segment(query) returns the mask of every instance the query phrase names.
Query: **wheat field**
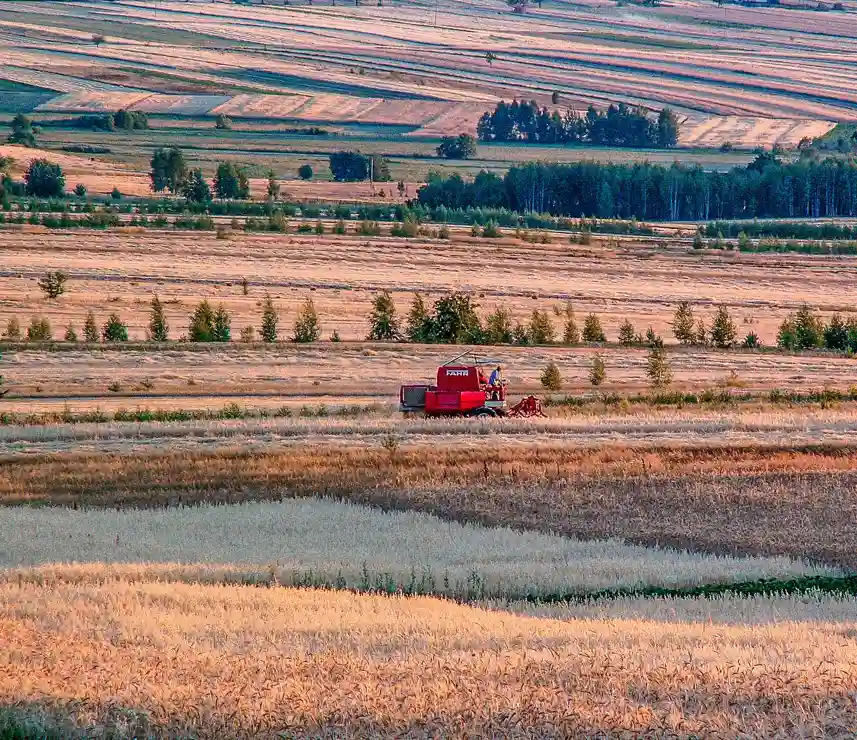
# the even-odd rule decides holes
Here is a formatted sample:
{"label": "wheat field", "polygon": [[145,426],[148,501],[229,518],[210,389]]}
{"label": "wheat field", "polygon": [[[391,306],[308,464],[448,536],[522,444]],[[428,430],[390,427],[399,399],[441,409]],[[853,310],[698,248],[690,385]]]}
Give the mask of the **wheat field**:
{"label": "wheat field", "polygon": [[135,511],[0,508],[0,528],[7,532],[0,558],[0,568],[60,563],[200,563],[270,566],[272,575],[285,584],[300,579],[352,588],[369,588],[379,577],[403,589],[412,580],[428,592],[460,596],[472,590],[487,597],[516,598],[528,594],[548,594],[643,586],[680,587],[751,580],[837,574],[836,570],[782,558],[722,557],[633,546],[615,540],[582,542],[558,536],[445,522],[431,515],[411,512],[384,513],[370,507],[316,499],[295,499],[272,503],[250,503],[227,506]]}
{"label": "wheat field", "polygon": [[[491,611],[423,598],[394,598],[305,590],[127,581],[120,577],[98,582],[12,580],[0,586],[0,636],[11,649],[0,653],[0,701],[36,723],[65,722],[65,736],[73,736],[72,722],[82,732],[114,730],[114,736],[297,737],[459,737],[680,736],[692,735],[844,738],[853,736],[857,681],[853,618],[842,620],[841,605],[822,598],[807,620],[807,609],[785,598],[775,606],[782,614],[777,624],[723,624],[683,619],[678,605],[674,621],[638,619],[627,604],[628,617],[598,614],[556,620]],[[710,611],[734,611],[732,604],[714,601]]]}

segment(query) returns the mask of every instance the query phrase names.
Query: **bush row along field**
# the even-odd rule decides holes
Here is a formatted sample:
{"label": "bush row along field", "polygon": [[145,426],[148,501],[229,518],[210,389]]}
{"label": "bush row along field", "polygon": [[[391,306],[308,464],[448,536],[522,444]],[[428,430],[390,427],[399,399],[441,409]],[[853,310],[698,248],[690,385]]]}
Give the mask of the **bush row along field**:
{"label": "bush row along field", "polygon": [[[656,736],[697,734],[848,737],[853,734],[855,675],[854,623],[836,597],[741,599],[647,604],[625,601],[606,617],[602,605],[545,611],[566,621],[492,611],[421,597],[408,599],[317,591],[134,581],[96,566],[88,579],[65,578],[60,568],[50,580],[13,580],[0,587],[0,614],[4,641],[11,649],[0,655],[0,701],[12,708],[12,720],[64,727],[61,736],[114,730],[114,736],[275,737],[279,734],[320,737],[407,735],[417,737],[489,735],[516,738],[614,735],[620,732]],[[779,610],[780,623],[720,624],[720,614],[769,612]],[[643,616],[660,606],[660,621]],[[704,609],[710,619],[686,621]]]}
{"label": "bush row along field", "polygon": [[478,598],[516,599],[652,586],[674,588],[770,579],[786,580],[808,576],[836,576],[838,571],[780,557],[722,557],[630,546],[616,540],[583,542],[558,536],[444,522],[431,515],[409,512],[383,513],[373,508],[310,498],[278,502],[141,511],[79,511],[57,508],[2,508],[0,514],[4,529],[13,534],[6,540],[0,569],[57,563],[172,563],[270,566],[269,577],[285,584],[432,594],[471,599]]}
{"label": "bush row along field", "polygon": [[699,448],[670,445],[603,445],[594,449],[555,443],[493,445],[488,438],[472,445],[402,447],[392,453],[375,441],[369,449],[334,446],[300,446],[275,452],[254,447],[205,453],[186,451],[147,455],[145,448],[109,454],[100,445],[90,454],[5,459],[0,472],[0,495],[5,505],[32,503],[64,505],[153,507],[199,503],[225,503],[322,495],[383,508],[422,511],[452,521],[498,525],[584,538],[619,538],[638,543],[722,554],[782,555],[856,569],[853,450],[847,445],[812,446],[718,445]]}
{"label": "bush row along field", "polygon": [[[12,395],[8,396],[0,413],[0,427],[41,427],[55,425],[146,423],[292,418],[315,419],[368,417],[386,415],[397,410],[395,405],[379,402],[365,403],[358,397],[330,399],[332,403],[319,402],[309,403],[302,398],[279,399],[275,396],[246,405],[231,402],[219,408],[210,408],[219,400],[217,396],[200,396],[182,399],[185,408],[172,407],[177,399],[171,396],[158,400],[145,399],[148,405],[129,408],[127,404],[135,398],[113,385],[117,397],[88,410],[85,403],[76,409],[69,403],[70,399],[21,400]],[[808,411],[816,409],[842,409],[843,405],[857,401],[857,385],[846,391],[830,388],[804,393],[773,390],[766,394],[733,391],[727,388],[694,393],[666,391],[652,394],[623,396],[615,393],[595,393],[582,396],[548,397],[542,402],[550,417],[586,416],[591,417],[614,414],[618,411],[641,418],[650,417],[659,409],[719,409],[724,412],[739,405],[751,408],[758,413],[802,406]]]}

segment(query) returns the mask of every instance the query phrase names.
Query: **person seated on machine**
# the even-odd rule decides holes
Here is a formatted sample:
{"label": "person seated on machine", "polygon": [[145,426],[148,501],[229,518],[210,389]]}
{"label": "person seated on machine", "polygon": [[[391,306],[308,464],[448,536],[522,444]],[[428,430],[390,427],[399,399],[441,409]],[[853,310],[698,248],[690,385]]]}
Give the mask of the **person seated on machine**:
{"label": "person seated on machine", "polygon": [[499,364],[492,372],[489,379],[488,383],[489,385],[499,387],[502,383],[502,369]]}
{"label": "person seated on machine", "polygon": [[489,379],[488,384],[492,389],[492,393],[491,396],[492,400],[500,400],[500,394],[499,390],[503,383],[502,376],[502,369],[499,364],[492,372]]}
{"label": "person seated on machine", "polygon": [[478,377],[478,381],[480,388],[487,386],[488,382],[484,373],[481,368],[477,368]]}

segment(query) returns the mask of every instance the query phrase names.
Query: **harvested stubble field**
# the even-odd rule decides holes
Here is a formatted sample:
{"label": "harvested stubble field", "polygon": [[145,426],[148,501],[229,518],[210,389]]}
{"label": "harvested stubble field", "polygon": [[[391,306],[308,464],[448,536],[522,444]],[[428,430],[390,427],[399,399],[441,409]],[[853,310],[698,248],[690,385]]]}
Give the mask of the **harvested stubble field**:
{"label": "harvested stubble field", "polygon": [[[538,97],[549,101],[551,90],[560,91],[562,105],[633,99],[655,106],[671,105],[686,113],[825,121],[853,117],[856,103],[848,77],[857,41],[847,14],[776,8],[711,7],[699,1],[660,8],[620,7],[601,1],[534,9],[520,15],[486,1],[353,7],[346,6],[228,7],[216,2],[139,4],[132,2],[74,5],[47,2],[7,4],[0,14],[10,59],[3,75],[18,82],[43,85],[72,96],[47,103],[53,110],[118,108],[105,98],[113,89],[127,101],[128,92],[141,94],[134,104],[144,110],[191,114],[224,112],[233,117],[284,117],[298,120],[409,124],[423,134],[458,133],[464,125],[472,126],[484,106],[501,97]],[[70,31],[104,34],[107,43],[90,46],[66,35]],[[772,144],[784,131],[762,124],[753,144]],[[733,137],[740,140],[747,127],[746,120],[736,119]],[[180,93],[167,101],[160,91]],[[497,55],[491,63],[486,60],[488,50]]]}
{"label": "harvested stubble field", "polygon": [[[13,649],[0,655],[0,699],[18,714],[44,726],[58,716],[71,737],[70,722],[88,731],[121,728],[116,736],[273,737],[372,737],[501,736],[510,738],[631,735],[664,737],[693,735],[843,738],[853,736],[857,683],[854,620],[844,615],[837,599],[822,599],[812,608],[785,598],[773,604],[782,614],[777,624],[687,622],[678,603],[673,621],[639,619],[630,604],[626,616],[603,617],[597,604],[587,615],[567,614],[564,621],[490,611],[421,597],[409,599],[304,590],[145,582],[94,569],[84,578],[58,570],[53,577],[12,575],[0,589],[0,636]],[[752,613],[757,607],[750,601],[737,607]],[[709,602],[715,620],[722,604]],[[724,611],[735,613],[731,601],[724,601]]]}
{"label": "harvested stubble field", "polygon": [[367,446],[305,444],[278,450],[258,448],[150,453],[125,445],[123,451],[34,456],[6,455],[0,473],[0,500],[4,505],[38,504],[157,507],[166,505],[263,500],[322,495],[385,508],[424,511],[452,521],[508,526],[588,539],[619,538],[644,544],[723,554],[780,555],[857,569],[854,448],[849,445],[756,445],[610,444],[604,441],[593,447],[560,440],[498,444],[501,440],[486,435],[480,445],[436,445],[433,440],[389,452],[378,443]]}

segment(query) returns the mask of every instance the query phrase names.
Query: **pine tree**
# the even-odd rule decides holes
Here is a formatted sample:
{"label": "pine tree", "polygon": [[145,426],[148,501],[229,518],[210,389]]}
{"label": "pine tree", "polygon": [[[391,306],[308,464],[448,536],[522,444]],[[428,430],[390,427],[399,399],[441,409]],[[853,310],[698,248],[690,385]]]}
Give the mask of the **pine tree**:
{"label": "pine tree", "polygon": [[151,302],[151,309],[149,327],[148,327],[150,341],[163,342],[168,341],[169,327],[164,314],[163,307],[157,295],[154,295]]}
{"label": "pine tree", "polygon": [[400,337],[400,330],[394,302],[389,291],[384,291],[373,298],[372,311],[369,316],[370,330],[367,338],[374,341],[395,340]]}
{"label": "pine tree", "polygon": [[495,311],[488,316],[486,320],[486,341],[490,344],[497,345],[513,343],[513,328],[510,311],[502,307],[498,307]]}
{"label": "pine tree", "polygon": [[736,328],[725,306],[720,305],[711,327],[710,335],[712,344],[716,347],[721,348],[728,348],[734,345],[736,337]]}
{"label": "pine tree", "polygon": [[293,341],[297,343],[306,343],[318,341],[321,332],[315,307],[312,298],[308,298],[304,304],[299,314],[294,326],[294,330]]}
{"label": "pine tree", "polygon": [[541,384],[545,389],[553,391],[561,390],[562,386],[562,377],[558,367],[555,362],[551,361],[544,369],[540,377]]}
{"label": "pine tree", "polygon": [[672,381],[672,371],[664,349],[662,344],[656,344],[650,348],[647,364],[647,375],[653,388],[658,389],[668,386]]}
{"label": "pine tree", "polygon": [[64,337],[64,341],[69,342],[77,342],[78,338],[77,334],[72,324],[68,324]]}
{"label": "pine tree", "polygon": [[263,341],[269,343],[276,342],[278,335],[278,326],[279,318],[270,295],[267,292],[263,303],[262,324],[260,334]]}
{"label": "pine tree", "polygon": [[409,313],[407,321],[406,334],[409,340],[413,342],[428,342],[432,341],[432,325],[431,318],[422,297],[419,293],[415,293]]}
{"label": "pine tree", "polygon": [[206,300],[202,300],[197,306],[192,316],[188,329],[188,337],[191,342],[210,342],[214,341],[214,328],[215,314],[210,304]]}
{"label": "pine tree", "polygon": [[822,346],[824,337],[824,326],[822,321],[808,306],[804,305],[796,312],[793,320],[796,338],[796,346],[800,349],[808,349]]}
{"label": "pine tree", "polygon": [[216,342],[229,342],[231,338],[231,319],[228,313],[221,303],[215,312],[214,319],[212,340]]}
{"label": "pine tree", "polygon": [[577,325],[573,308],[570,301],[566,303],[562,313],[565,318],[563,333],[563,343],[569,345],[575,345],[580,343],[580,332]]}
{"label": "pine tree", "polygon": [[632,345],[636,342],[636,335],[634,325],[627,319],[619,326],[619,339],[620,343],[627,346]]}
{"label": "pine tree", "polygon": [[603,358],[600,354],[596,354],[593,360],[590,372],[589,379],[592,386],[597,387],[601,385],[606,378],[606,370]]}
{"label": "pine tree", "polygon": [[600,320],[594,313],[590,313],[585,320],[582,337],[585,342],[605,342],[606,338],[601,325]]}
{"label": "pine tree", "polygon": [[84,338],[86,342],[99,342],[99,333],[93,311],[89,311],[86,317],[84,328]]}
{"label": "pine tree", "polygon": [[675,312],[672,327],[675,338],[682,344],[688,345],[696,343],[697,336],[695,328],[695,322],[692,309],[689,302],[685,301],[680,303]]}
{"label": "pine tree", "polygon": [[831,318],[829,323],[824,330],[824,341],[825,347],[832,350],[842,351],[848,348],[848,330],[846,325],[839,314],[834,314]]}
{"label": "pine tree", "polygon": [[534,345],[543,345],[552,343],[554,339],[555,331],[554,327],[547,313],[534,308],[531,317],[528,331],[530,343]]}
{"label": "pine tree", "polygon": [[781,323],[778,330],[777,339],[777,346],[784,349],[793,350],[797,348],[797,337],[793,318],[790,316]]}

